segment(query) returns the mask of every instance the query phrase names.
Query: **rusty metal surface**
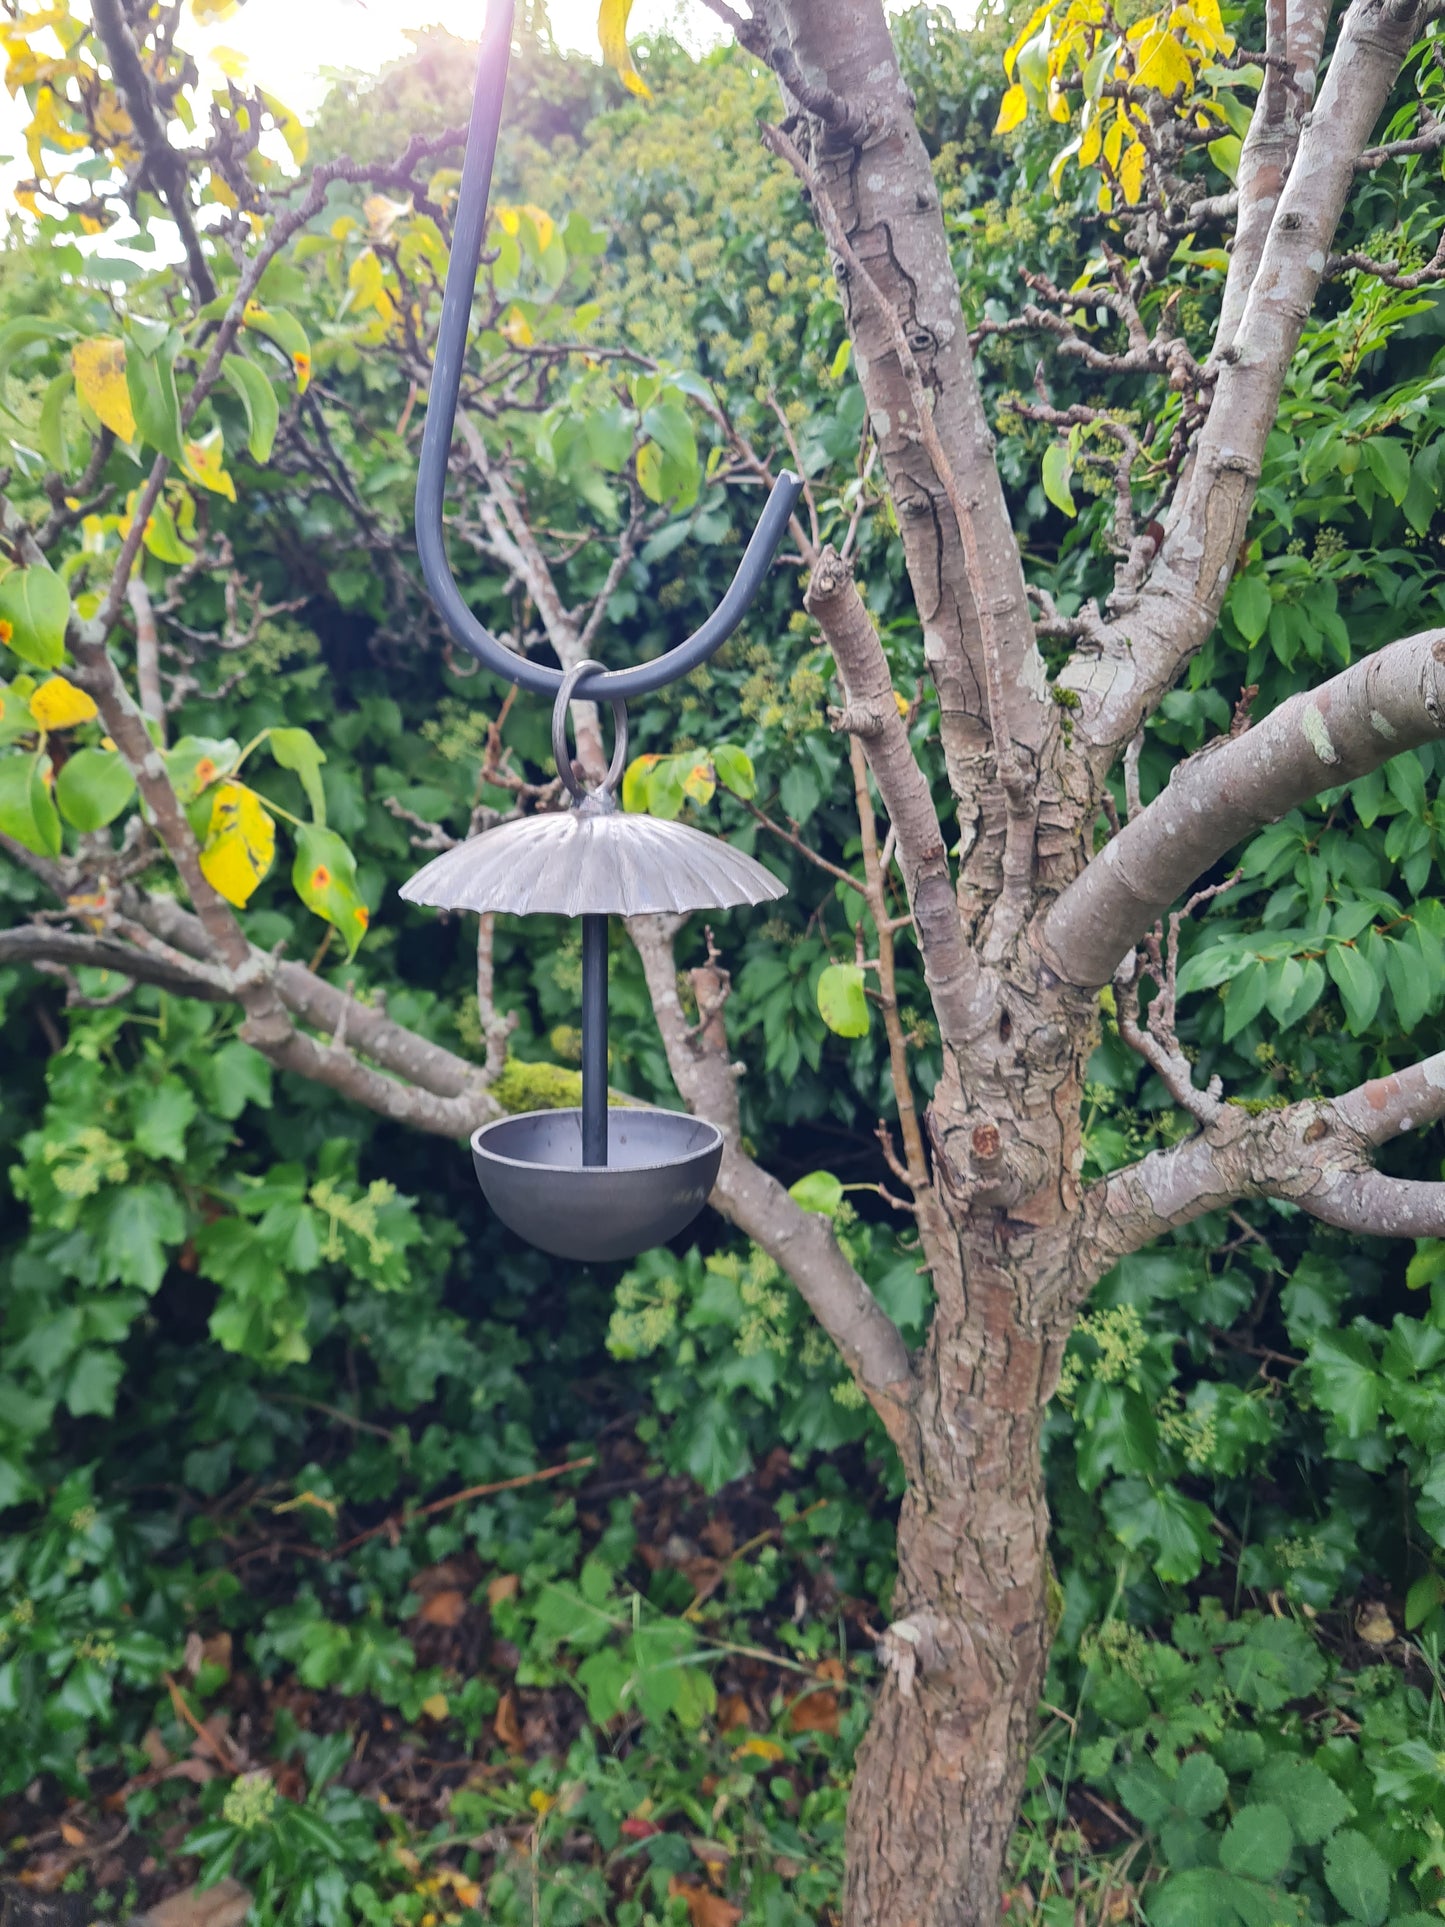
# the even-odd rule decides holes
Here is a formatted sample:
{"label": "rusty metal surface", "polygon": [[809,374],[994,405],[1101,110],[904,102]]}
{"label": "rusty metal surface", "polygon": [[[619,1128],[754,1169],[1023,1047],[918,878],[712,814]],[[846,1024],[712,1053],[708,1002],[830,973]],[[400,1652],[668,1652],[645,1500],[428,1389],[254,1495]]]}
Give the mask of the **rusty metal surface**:
{"label": "rusty metal surface", "polygon": [[646,816],[584,808],[520,819],[499,826],[440,855],[405,883],[399,892],[406,901],[437,907],[522,915],[550,913],[574,917],[590,914],[638,915],[757,905],[786,895],[785,886],[764,867],[728,843],[682,824]]}

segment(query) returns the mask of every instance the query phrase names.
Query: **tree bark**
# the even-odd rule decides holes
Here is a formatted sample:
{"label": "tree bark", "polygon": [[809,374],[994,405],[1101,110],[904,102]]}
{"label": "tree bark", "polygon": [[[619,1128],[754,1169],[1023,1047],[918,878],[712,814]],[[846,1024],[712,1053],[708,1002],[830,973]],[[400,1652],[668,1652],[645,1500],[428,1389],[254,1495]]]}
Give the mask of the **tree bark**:
{"label": "tree bark", "polygon": [[881,1645],[887,1673],[860,1756],[850,1804],[846,1919],[851,1927],[983,1927],[997,1920],[1008,1848],[1023,1791],[1031,1729],[1042,1688],[1050,1640],[1048,1526],[1039,1449],[1044,1413],[1057,1380],[1067,1330],[1038,1289],[1058,1260],[1024,1241],[1016,1261],[1002,1260],[993,1244],[970,1245],[962,1257],[967,1290],[945,1293],[929,1339],[910,1448],[909,1484],[899,1523],[896,1616]]}

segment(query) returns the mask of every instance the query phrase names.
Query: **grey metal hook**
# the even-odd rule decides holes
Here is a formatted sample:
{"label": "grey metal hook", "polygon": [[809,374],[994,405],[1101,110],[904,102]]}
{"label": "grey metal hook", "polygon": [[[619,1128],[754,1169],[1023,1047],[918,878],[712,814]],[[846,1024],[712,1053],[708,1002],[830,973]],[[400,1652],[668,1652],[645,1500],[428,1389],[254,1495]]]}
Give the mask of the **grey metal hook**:
{"label": "grey metal hook", "polygon": [[[416,537],[423,575],[435,606],[454,640],[491,671],[534,693],[554,695],[562,684],[562,671],[529,661],[505,647],[472,613],[457,587],[446,553],[443,520],[448,461],[464,363],[473,291],[487,225],[488,201],[501,115],[514,14],[514,0],[489,0],[483,33],[421,451],[416,499]],[[803,489],[801,478],[786,470],[777,479],[735,575],[716,610],[695,633],[654,660],[621,670],[589,672],[572,690],[578,698],[620,700],[645,695],[685,675],[711,657],[738,626],[761,584]]]}

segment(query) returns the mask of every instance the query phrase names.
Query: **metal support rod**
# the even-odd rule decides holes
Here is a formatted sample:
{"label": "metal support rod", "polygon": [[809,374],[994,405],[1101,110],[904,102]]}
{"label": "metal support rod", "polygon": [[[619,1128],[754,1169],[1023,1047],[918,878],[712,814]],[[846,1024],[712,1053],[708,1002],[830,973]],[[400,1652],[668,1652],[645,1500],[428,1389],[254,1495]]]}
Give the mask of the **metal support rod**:
{"label": "metal support rod", "polygon": [[582,1133],[584,1166],[605,1166],[608,1161],[608,917],[597,913],[582,916]]}
{"label": "metal support rod", "polygon": [[[509,59],[515,0],[490,0],[480,46],[477,79],[459,188],[420,457],[416,501],[416,536],[422,571],[432,600],[454,640],[491,671],[535,693],[555,694],[563,672],[521,657],[494,637],[470,610],[452,575],[445,544],[444,509],[449,457],[466,356],[475,282],[488,223],[488,202]],[[762,583],[803,489],[802,479],[786,469],[779,474],[733,580],[718,607],[692,636],[653,660],[614,671],[591,670],[575,691],[579,699],[620,700],[645,694],[683,677],[708,659],[737,628]]]}

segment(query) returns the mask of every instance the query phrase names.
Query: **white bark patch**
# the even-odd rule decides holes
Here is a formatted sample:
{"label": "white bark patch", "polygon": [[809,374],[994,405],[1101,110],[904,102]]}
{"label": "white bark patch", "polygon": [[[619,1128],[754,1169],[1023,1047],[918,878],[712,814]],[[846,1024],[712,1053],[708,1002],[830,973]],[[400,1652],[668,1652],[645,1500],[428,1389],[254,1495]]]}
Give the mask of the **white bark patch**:
{"label": "white bark patch", "polygon": [[1372,709],[1370,713],[1370,721],[1372,729],[1387,741],[1395,740],[1398,732],[1389,719],[1379,709]]}
{"label": "white bark patch", "polygon": [[872,413],[871,419],[874,432],[880,441],[886,440],[891,431],[891,416],[887,410],[877,410]]}
{"label": "white bark patch", "polygon": [[1034,644],[1027,652],[1020,667],[1019,681],[1038,701],[1046,700],[1048,693],[1048,683],[1046,666],[1038,649]]}
{"label": "white bark patch", "polygon": [[1445,1089],[1445,1052],[1426,1060],[1421,1067],[1426,1082],[1434,1088]]}
{"label": "white bark patch", "polygon": [[1339,760],[1324,717],[1317,705],[1311,701],[1305,708],[1302,725],[1305,736],[1318,759],[1328,765],[1336,764]]}
{"label": "white bark patch", "polygon": [[141,771],[148,779],[157,780],[165,776],[165,764],[158,751],[151,750],[144,759],[141,766]]}
{"label": "white bark patch", "polygon": [[947,651],[945,639],[937,629],[925,627],[923,639],[925,658],[930,663],[942,662],[945,658]]}
{"label": "white bark patch", "polygon": [[1076,657],[1057,677],[1058,686],[1103,699],[1117,686],[1121,694],[1131,687],[1135,679],[1135,671],[1129,662],[1095,655],[1094,657]]}
{"label": "white bark patch", "polygon": [[1325,254],[1319,250],[1313,250],[1307,257],[1307,267],[1315,274],[1322,274],[1325,266]]}
{"label": "white bark patch", "polygon": [[866,177],[866,188],[873,193],[881,192],[885,184],[884,176],[879,173],[873,173]]}

